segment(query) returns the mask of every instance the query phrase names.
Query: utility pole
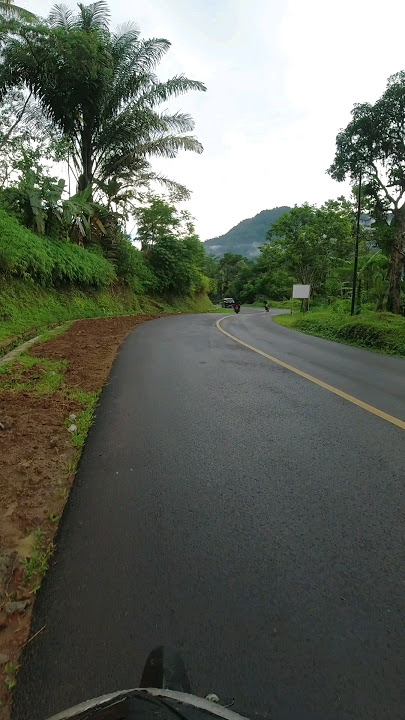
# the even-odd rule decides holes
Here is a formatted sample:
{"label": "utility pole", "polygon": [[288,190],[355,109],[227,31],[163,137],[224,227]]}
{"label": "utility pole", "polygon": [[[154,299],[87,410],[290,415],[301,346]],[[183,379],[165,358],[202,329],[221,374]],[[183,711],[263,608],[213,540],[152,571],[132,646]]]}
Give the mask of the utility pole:
{"label": "utility pole", "polygon": [[355,309],[356,294],[357,284],[358,260],[359,245],[360,227],[361,201],[362,172],[360,171],[359,177],[358,196],[357,218],[356,231],[355,253],[354,260],[353,285],[352,292],[351,315],[352,317],[354,315]]}

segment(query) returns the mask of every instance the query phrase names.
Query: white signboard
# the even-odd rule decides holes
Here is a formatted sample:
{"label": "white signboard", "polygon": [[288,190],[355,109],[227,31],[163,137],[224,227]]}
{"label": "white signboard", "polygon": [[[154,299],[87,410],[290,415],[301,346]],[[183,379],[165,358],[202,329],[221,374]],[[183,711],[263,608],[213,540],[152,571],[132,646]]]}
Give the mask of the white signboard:
{"label": "white signboard", "polygon": [[310,285],[295,284],[297,285],[293,285],[293,299],[308,299],[310,296]]}

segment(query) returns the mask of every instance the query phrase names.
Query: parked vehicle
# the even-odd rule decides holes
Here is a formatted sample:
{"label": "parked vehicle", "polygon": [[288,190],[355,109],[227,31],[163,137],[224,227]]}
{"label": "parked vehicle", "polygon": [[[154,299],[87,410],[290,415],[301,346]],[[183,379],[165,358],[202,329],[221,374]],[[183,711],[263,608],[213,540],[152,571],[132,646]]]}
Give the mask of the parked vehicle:
{"label": "parked vehicle", "polygon": [[228,297],[222,299],[222,307],[225,308],[231,308],[233,307],[235,302],[234,298]]}

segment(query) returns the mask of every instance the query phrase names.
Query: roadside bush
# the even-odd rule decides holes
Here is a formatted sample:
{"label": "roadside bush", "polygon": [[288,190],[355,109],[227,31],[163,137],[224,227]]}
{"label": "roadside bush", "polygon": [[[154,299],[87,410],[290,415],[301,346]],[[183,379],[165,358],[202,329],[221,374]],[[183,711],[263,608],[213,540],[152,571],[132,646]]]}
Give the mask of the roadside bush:
{"label": "roadside bush", "polygon": [[405,318],[388,313],[366,312],[358,316],[351,317],[350,315],[331,311],[315,311],[309,313],[277,318],[277,322],[311,334],[391,354],[405,356]]}
{"label": "roadside bush", "polygon": [[53,240],[38,236],[20,225],[17,220],[8,215],[5,211],[0,209],[0,269],[4,274],[17,276],[47,285],[68,284],[97,287],[105,287],[111,284],[117,278],[113,266],[104,258],[99,253],[84,249],[67,241]]}
{"label": "roadside bush", "polygon": [[157,291],[158,284],[158,280],[141,251],[134,247],[128,239],[122,238],[117,245],[115,252],[115,266],[117,275],[124,280],[126,284],[138,294]]}

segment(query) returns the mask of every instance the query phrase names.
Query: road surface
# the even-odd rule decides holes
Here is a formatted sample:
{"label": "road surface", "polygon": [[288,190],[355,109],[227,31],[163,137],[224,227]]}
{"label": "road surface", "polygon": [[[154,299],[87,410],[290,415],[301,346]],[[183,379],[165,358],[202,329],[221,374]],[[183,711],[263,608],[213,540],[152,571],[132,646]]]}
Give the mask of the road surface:
{"label": "road surface", "polygon": [[[241,712],[278,720],[401,720],[405,717],[404,430],[231,340],[216,329],[218,315],[166,317],[140,326],[124,341],[104,390],[59,531],[56,554],[35,606],[32,632],[45,628],[24,652],[14,704],[13,720],[39,720],[89,697],[138,684],[145,659],[152,648],[163,643],[180,649],[196,693],[214,692]],[[246,312],[224,318],[222,328],[247,343],[399,419],[405,421],[405,362],[307,336],[275,325],[270,314]]]}

